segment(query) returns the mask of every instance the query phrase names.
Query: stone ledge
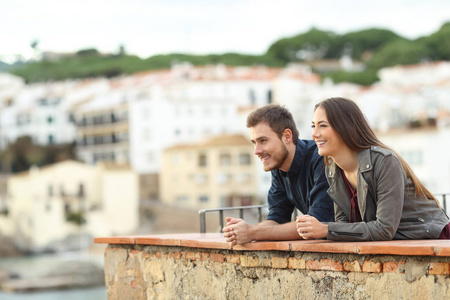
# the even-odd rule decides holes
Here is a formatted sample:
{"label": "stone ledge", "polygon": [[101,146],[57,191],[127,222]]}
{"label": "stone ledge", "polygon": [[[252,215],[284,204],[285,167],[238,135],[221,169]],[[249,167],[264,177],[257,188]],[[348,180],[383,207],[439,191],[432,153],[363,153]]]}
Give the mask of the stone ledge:
{"label": "stone ledge", "polygon": [[419,260],[421,273],[432,275],[450,275],[450,257],[416,256],[401,256],[371,255],[326,253],[322,254],[318,253],[298,252],[270,251],[269,255],[267,251],[244,251],[224,250],[154,245],[124,245],[120,247],[110,244],[105,250],[105,254],[111,253],[115,251],[126,251],[126,260],[138,258],[141,254],[144,259],[157,260],[201,262],[238,265],[249,268],[261,267],[279,269],[289,269],[325,271],[369,273],[405,273],[405,269],[417,268]]}
{"label": "stone ledge", "polygon": [[[374,248],[378,252],[386,251],[386,245],[393,244],[392,249],[388,252],[405,252],[412,247],[402,247],[404,242],[395,241],[378,243],[337,243],[326,241],[301,241],[252,243],[231,249],[220,235],[207,235],[173,235],[161,237],[136,237],[134,242],[125,245],[122,238],[102,238],[95,241],[109,244],[105,251],[105,281],[109,300],[132,299],[211,299],[213,294],[215,299],[313,299],[352,299],[356,300],[377,299],[447,299],[450,282],[450,256],[440,255],[440,249],[448,249],[449,244],[437,241],[408,241],[407,246],[419,244],[418,251],[412,251],[413,255],[373,254],[360,253]],[[311,251],[291,250],[295,244],[297,249],[301,249],[302,242]],[[429,254],[430,247],[438,250],[432,255],[417,255],[422,251]],[[367,244],[371,246],[365,250],[362,246]],[[123,242],[115,245],[115,241]]]}
{"label": "stone ledge", "polygon": [[174,246],[242,251],[294,251],[311,252],[334,253],[352,253],[361,255],[366,254],[400,255],[415,256],[435,256],[450,257],[450,240],[400,240],[369,242],[336,242],[325,240],[307,240],[285,241],[267,241],[255,242],[231,247],[226,241],[221,233],[192,233],[190,234],[173,234],[159,235],[108,237],[99,237],[94,239],[94,243],[113,244],[147,245]]}

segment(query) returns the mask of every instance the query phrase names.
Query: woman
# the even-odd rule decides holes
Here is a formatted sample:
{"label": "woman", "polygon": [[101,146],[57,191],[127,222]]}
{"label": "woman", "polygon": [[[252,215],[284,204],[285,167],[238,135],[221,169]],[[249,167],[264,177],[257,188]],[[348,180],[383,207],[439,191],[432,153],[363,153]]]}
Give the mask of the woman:
{"label": "woman", "polygon": [[318,147],[319,154],[325,158],[325,171],[330,187],[327,192],[334,201],[335,213],[335,222],[323,223],[311,216],[306,215],[297,217],[297,230],[300,236],[306,239],[317,238],[326,238],[331,240],[354,241],[404,239],[450,239],[450,229],[449,220],[436,199],[421,183],[404,160],[380,141],[373,132],[359,108],[353,101],[342,98],[330,98],[316,105],[312,127],[312,136]]}

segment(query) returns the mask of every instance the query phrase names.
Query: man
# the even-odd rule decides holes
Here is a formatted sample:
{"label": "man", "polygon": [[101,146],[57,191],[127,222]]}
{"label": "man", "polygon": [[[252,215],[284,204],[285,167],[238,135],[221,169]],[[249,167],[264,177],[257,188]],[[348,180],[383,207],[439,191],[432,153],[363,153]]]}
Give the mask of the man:
{"label": "man", "polygon": [[285,108],[278,105],[270,104],[253,111],[247,118],[247,126],[250,130],[251,141],[254,145],[254,154],[258,156],[263,164],[264,171],[271,171],[272,177],[272,183],[268,195],[269,212],[265,221],[255,225],[251,225],[241,219],[226,217],[227,226],[223,228],[224,236],[231,245],[241,244],[261,240],[292,240],[301,238],[297,231],[295,222],[290,221],[295,207],[304,213],[315,217],[322,222],[334,222],[334,210],[333,203],[327,193],[328,185],[324,171],[324,158],[318,155],[316,144],[311,140],[302,140],[298,139],[299,134],[291,113]]}

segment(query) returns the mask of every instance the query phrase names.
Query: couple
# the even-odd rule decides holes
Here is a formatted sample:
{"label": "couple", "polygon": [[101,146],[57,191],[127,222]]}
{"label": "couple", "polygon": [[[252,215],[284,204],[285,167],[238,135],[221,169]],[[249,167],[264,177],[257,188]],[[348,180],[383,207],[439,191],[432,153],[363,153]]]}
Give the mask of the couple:
{"label": "couple", "polygon": [[[358,106],[353,101],[343,98],[331,98],[316,104],[312,124],[312,137],[314,141],[298,139],[298,133],[290,111],[277,105],[268,105],[252,112],[247,119],[247,126],[250,130],[251,140],[255,148],[254,153],[261,159],[265,171],[272,171],[272,183],[268,195],[269,212],[265,221],[255,225],[251,225],[241,219],[226,217],[227,226],[223,228],[224,236],[231,245],[241,244],[261,240],[326,239],[342,241],[364,241],[402,239],[450,239],[450,228],[449,219],[441,208],[437,200],[416,177],[406,162],[377,138]],[[298,216],[296,222],[291,222],[291,216],[295,207],[305,215]]]}

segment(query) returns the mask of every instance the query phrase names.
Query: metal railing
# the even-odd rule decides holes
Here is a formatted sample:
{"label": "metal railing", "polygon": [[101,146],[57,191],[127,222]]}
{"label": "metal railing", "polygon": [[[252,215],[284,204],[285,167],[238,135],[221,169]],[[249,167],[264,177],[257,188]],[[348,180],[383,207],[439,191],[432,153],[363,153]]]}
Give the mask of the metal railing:
{"label": "metal railing", "polygon": [[239,217],[244,220],[244,210],[252,210],[257,209],[257,218],[260,223],[262,220],[262,209],[267,207],[267,205],[252,205],[254,206],[249,206],[229,207],[223,208],[209,209],[199,210],[200,224],[200,233],[205,233],[206,231],[206,213],[213,212],[219,212],[219,216],[220,228],[221,230],[224,226],[224,217],[223,212],[226,211],[232,211],[239,210]]}
{"label": "metal railing", "polygon": [[[232,207],[209,209],[199,210],[200,226],[200,233],[206,233],[206,213],[213,212],[219,212],[220,232],[224,226],[224,214],[223,216],[224,211],[232,211],[239,210],[239,217],[244,220],[244,210],[252,210],[257,209],[257,218],[260,223],[262,220],[262,209],[268,207],[268,205],[254,205],[250,206],[246,206]],[[447,202],[450,198],[450,193],[441,193],[439,194],[434,194],[440,203],[444,211],[448,214],[447,209]],[[297,214],[297,210],[294,210],[294,219]]]}
{"label": "metal railing", "polygon": [[[444,211],[447,213],[447,202],[450,197],[450,193],[442,193],[438,194],[434,194],[435,196],[436,197],[441,204]],[[441,201],[440,202],[439,200],[441,199]]]}

